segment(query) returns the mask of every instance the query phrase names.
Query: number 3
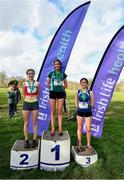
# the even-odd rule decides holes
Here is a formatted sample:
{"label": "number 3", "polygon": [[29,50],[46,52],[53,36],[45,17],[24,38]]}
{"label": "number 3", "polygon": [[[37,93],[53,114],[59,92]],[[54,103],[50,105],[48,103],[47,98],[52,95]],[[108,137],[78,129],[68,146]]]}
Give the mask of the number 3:
{"label": "number 3", "polygon": [[87,157],[86,160],[86,164],[89,164],[91,162],[90,157]]}

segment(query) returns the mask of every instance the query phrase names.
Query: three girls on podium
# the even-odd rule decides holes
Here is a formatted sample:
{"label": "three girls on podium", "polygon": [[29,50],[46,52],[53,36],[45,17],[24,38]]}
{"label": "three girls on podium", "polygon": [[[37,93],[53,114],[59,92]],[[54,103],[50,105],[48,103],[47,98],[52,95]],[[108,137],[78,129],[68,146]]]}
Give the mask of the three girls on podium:
{"label": "three girls on podium", "polygon": [[[55,136],[55,128],[56,106],[56,102],[58,106],[58,115],[59,135],[62,136],[63,134],[63,127],[62,129],[63,120],[62,111],[64,102],[65,94],[65,90],[67,86],[67,82],[66,78],[67,76],[62,70],[62,64],[60,60],[56,58],[53,62],[53,64],[54,70],[48,73],[47,82],[47,86],[49,87],[50,91],[50,98],[51,120],[51,136]],[[92,153],[93,149],[91,145],[91,132],[92,114],[92,110],[94,103],[94,99],[93,92],[89,90],[88,89],[88,81],[85,77],[80,80],[81,89],[78,90],[75,95],[75,103],[77,111],[77,141],[78,151],[82,151],[82,131],[84,118],[85,118],[86,124],[86,128],[87,146],[88,148]],[[25,142],[24,146],[25,148],[29,148],[30,146],[28,138],[28,130],[30,111],[32,111],[33,115],[33,123],[34,137],[32,146],[35,147],[38,145],[37,138],[37,128],[38,108],[39,110],[38,103],[38,98],[40,94],[40,86],[39,82],[35,81],[34,80],[35,71],[33,69],[29,69],[26,71],[27,77],[27,81],[23,83],[23,90],[24,102],[23,107],[24,129]]]}

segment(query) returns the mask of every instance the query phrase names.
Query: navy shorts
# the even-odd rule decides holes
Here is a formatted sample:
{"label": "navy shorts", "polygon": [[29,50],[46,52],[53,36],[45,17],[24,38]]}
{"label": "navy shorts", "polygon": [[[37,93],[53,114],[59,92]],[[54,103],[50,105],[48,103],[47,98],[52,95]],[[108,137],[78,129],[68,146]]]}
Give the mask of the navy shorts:
{"label": "navy shorts", "polygon": [[92,115],[92,111],[88,112],[83,112],[77,111],[77,114],[75,114],[81,117],[91,117]]}
{"label": "navy shorts", "polygon": [[50,99],[61,99],[65,98],[65,92],[63,91],[60,92],[50,91]]}
{"label": "navy shorts", "polygon": [[23,106],[23,110],[27,110],[31,111],[35,110],[39,110],[39,106],[38,101],[34,102],[28,102],[24,101]]}

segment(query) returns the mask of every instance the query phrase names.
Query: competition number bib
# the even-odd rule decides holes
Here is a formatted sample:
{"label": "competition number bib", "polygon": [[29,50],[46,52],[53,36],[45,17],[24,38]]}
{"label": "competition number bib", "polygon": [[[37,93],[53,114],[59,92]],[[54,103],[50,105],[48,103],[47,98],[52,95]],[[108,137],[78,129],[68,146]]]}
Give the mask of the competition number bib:
{"label": "competition number bib", "polygon": [[88,109],[88,103],[86,102],[79,102],[79,108],[82,109]]}
{"label": "competition number bib", "polygon": [[62,86],[62,82],[63,81],[59,80],[54,79],[54,86]]}

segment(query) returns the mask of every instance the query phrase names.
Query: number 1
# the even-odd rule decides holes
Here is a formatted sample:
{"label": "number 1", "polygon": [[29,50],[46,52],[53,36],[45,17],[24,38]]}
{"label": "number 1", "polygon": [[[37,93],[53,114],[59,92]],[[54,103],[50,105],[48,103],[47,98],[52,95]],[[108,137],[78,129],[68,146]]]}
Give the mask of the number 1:
{"label": "number 1", "polygon": [[54,152],[55,150],[55,160],[59,160],[60,158],[60,145],[56,145],[55,147],[51,149],[51,152]]}

